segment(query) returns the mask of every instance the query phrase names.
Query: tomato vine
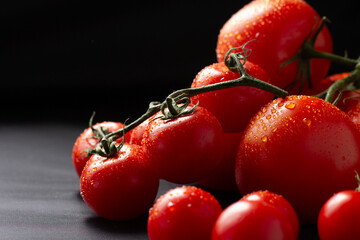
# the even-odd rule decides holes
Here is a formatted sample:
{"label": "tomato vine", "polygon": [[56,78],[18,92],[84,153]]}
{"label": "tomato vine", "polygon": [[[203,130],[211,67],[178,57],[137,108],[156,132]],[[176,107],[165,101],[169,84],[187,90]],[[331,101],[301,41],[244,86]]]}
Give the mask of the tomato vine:
{"label": "tomato vine", "polygon": [[[93,129],[95,136],[101,140],[95,149],[89,149],[85,151],[90,155],[97,154],[106,157],[111,157],[122,148],[123,143],[116,146],[114,140],[121,137],[126,133],[133,129],[160,111],[163,115],[160,119],[173,119],[193,112],[198,104],[195,105],[189,109],[188,107],[191,102],[190,98],[199,94],[218,90],[241,86],[252,86],[272,93],[279,97],[284,98],[288,95],[288,91],[250,76],[245,70],[244,65],[251,53],[251,49],[246,48],[246,43],[240,47],[229,49],[225,56],[224,63],[230,70],[239,72],[241,76],[237,79],[217,83],[195,88],[187,88],[178,90],[168,95],[163,102],[154,101],[150,103],[146,112],[136,120],[116,131],[106,133],[103,129],[97,130]],[[360,59],[351,59],[346,56],[342,56],[330,53],[318,51],[314,47],[315,41],[322,29],[329,20],[323,16],[319,25],[311,36],[302,45],[296,55],[281,65],[282,67],[295,61],[298,61],[299,66],[296,80],[284,89],[291,89],[298,84],[301,77],[299,95],[303,88],[306,78],[311,89],[310,66],[310,60],[314,58],[326,59],[338,64],[353,68],[353,71],[347,76],[342,79],[335,82],[326,90],[314,96],[334,104],[339,100],[344,89],[355,89],[356,82],[360,82]],[[88,125],[92,128],[93,115]],[[233,50],[241,48],[241,52],[234,53]],[[336,92],[340,93],[334,101],[334,97]]]}

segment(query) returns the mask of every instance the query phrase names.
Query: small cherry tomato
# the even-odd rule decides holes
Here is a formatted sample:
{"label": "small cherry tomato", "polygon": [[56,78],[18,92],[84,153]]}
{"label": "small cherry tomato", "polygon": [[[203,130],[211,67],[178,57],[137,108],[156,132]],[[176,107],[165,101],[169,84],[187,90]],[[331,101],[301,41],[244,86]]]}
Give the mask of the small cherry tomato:
{"label": "small cherry tomato", "polygon": [[93,155],[85,166],[80,179],[80,189],[81,195],[86,204],[97,214],[104,218],[114,220],[126,220],[135,218],[147,212],[155,200],[159,184],[159,178],[150,171],[147,165],[146,156],[138,145],[134,145],[124,144],[120,151],[113,157],[108,158],[97,155]]}
{"label": "small cherry tomato", "polygon": [[160,113],[156,114],[146,129],[142,142],[143,149],[149,157],[149,165],[158,175],[162,179],[175,183],[186,184],[195,182],[205,177],[219,165],[223,156],[224,147],[222,127],[216,118],[206,109],[198,106],[195,111],[189,114],[181,116],[175,119],[166,120],[158,119],[163,115]]}
{"label": "small cherry tomato", "polygon": [[[93,137],[95,136],[91,129],[92,128],[86,128],[80,135],[76,140],[74,146],[73,145],[72,155],[73,165],[77,174],[78,174],[79,178],[86,163],[90,158],[84,151],[90,149],[94,149],[99,142],[99,139]],[[93,126],[95,130],[99,127],[102,127],[104,131],[110,132],[118,130],[122,128],[123,128],[123,124],[119,122],[101,122],[103,123],[98,123]],[[115,140],[120,143],[122,140],[122,138]]]}
{"label": "small cherry tomato", "polygon": [[212,233],[212,240],[228,240],[247,239],[266,240],[270,239],[289,240],[293,240],[297,239],[298,228],[298,223],[294,211],[288,202],[280,196],[266,191],[263,191],[243,197],[243,198],[227,207],[220,215],[216,221]]}
{"label": "small cherry tomato", "polygon": [[148,235],[150,240],[185,240],[183,239],[210,240],[212,228],[222,209],[218,201],[209,193],[199,188],[192,186],[183,186],[170,190],[159,198],[149,212],[148,225]]}
{"label": "small cherry tomato", "polygon": [[[220,122],[223,128],[224,132],[239,132],[244,130],[250,119],[261,107],[273,99],[274,95],[259,88],[244,86],[229,88],[200,94],[192,98],[192,100],[195,104],[199,99],[199,105],[210,111]],[[230,71],[223,62],[219,63],[216,63],[206,67],[197,74],[191,86],[193,88],[203,87],[204,86],[221,82],[224,82],[236,79],[240,77],[239,71]],[[245,69],[249,75],[265,82],[271,83],[269,78],[265,71],[257,65],[247,61],[244,66]]]}
{"label": "small cherry tomato", "polygon": [[335,194],[330,198],[327,201],[323,206],[319,214],[318,221],[318,232],[321,240],[350,240],[359,239],[360,235],[360,221],[359,217],[360,207],[360,192],[355,190],[346,190]]}

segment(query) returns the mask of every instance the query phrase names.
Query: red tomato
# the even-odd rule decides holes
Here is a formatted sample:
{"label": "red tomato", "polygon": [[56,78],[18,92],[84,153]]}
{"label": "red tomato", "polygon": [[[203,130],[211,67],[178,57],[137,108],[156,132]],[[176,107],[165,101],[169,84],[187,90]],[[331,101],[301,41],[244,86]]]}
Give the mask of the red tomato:
{"label": "red tomato", "polygon": [[[273,99],[274,95],[258,88],[241,86],[232,88],[214,91],[197,95],[198,96],[192,98],[192,102],[197,102],[199,98],[199,105],[209,110],[220,122],[225,132],[236,132],[243,131],[251,118],[258,110],[261,107]],[[191,86],[193,88],[201,87],[212,84],[236,79],[240,77],[239,71],[230,71],[223,62],[221,63],[216,63],[206,67],[198,73]],[[245,69],[249,75],[265,82],[270,82],[268,75],[257,65],[247,61],[244,66]]]}
{"label": "red tomato", "polygon": [[197,182],[199,186],[207,189],[224,191],[228,191],[237,190],[235,179],[235,162],[238,146],[243,133],[239,132],[240,133],[224,133],[224,155],[222,160],[220,164],[210,175],[203,179]]}
{"label": "red tomato", "polygon": [[[73,165],[79,178],[81,174],[84,167],[86,163],[90,158],[91,157],[86,155],[88,154],[82,151],[89,149],[94,149],[99,142],[99,139],[93,138],[91,138],[95,136],[94,135],[91,129],[92,128],[86,128],[80,135],[77,139],[73,147],[72,155]],[[123,124],[118,122],[101,122],[103,123],[98,123],[94,125],[95,130],[96,129],[100,126],[104,129],[106,129],[111,132],[123,128]],[[119,138],[116,142],[121,142],[123,138]]]}
{"label": "red tomato", "polygon": [[[341,97],[341,98],[336,105],[339,108],[345,112],[350,118],[350,119],[360,127],[360,89],[355,89],[357,90],[349,91],[344,91]],[[350,72],[342,72],[344,73],[339,73],[328,76],[324,81],[324,82],[333,83],[336,81],[340,80],[350,75]],[[336,94],[335,98],[338,95]]]}
{"label": "red tomato", "polygon": [[243,196],[242,200],[251,201],[260,201],[265,203],[271,205],[283,213],[287,218],[291,225],[293,229],[294,234],[294,238],[297,239],[299,232],[299,221],[297,215],[295,211],[288,201],[282,196],[268,191],[257,191]]}
{"label": "red tomato", "polygon": [[[220,124],[216,118],[208,111],[204,108],[198,106],[193,113],[181,116],[175,119],[166,120],[158,119],[151,122],[145,132],[142,142],[143,149],[149,156],[149,164],[161,178],[171,182],[185,184],[195,182],[205,177],[219,165],[223,156],[224,145],[223,140],[223,132]],[[154,118],[161,116],[161,113],[157,113]]]}
{"label": "red tomato", "polygon": [[[293,240],[297,239],[298,223],[294,229],[293,217],[296,217],[290,205],[282,197],[266,191],[264,192],[259,192],[242,199],[232,204],[223,211],[215,222],[212,233],[212,240],[230,240],[247,239],[266,240],[270,239],[289,240]],[[260,195],[271,195],[264,197]]]}
{"label": "red tomato", "polygon": [[160,179],[151,172],[146,164],[146,157],[143,153],[138,145],[134,145],[124,144],[121,150],[114,157],[108,158],[102,157],[98,155],[93,155],[87,163],[82,173],[80,183],[80,189],[81,195],[86,204],[97,214],[104,218],[114,220],[125,220],[132,219],[146,212],[152,206],[157,194]]}
{"label": "red tomato", "polygon": [[353,190],[346,190],[335,194],[325,203],[320,212],[318,220],[318,232],[321,240],[348,240],[359,239],[360,235],[360,221],[359,217],[360,207],[360,192]]}
{"label": "red tomato", "polygon": [[183,186],[170,190],[159,198],[149,212],[148,225],[148,235],[150,240],[182,240],[187,239],[206,240],[210,239],[213,225],[222,210],[221,206],[215,198],[209,193],[199,188],[192,186]]}
{"label": "red tomato", "polygon": [[132,130],[130,135],[130,139],[129,143],[132,144],[141,145],[141,142],[143,138],[144,133],[146,128],[149,124],[149,123],[153,118],[154,117],[150,117]]}
{"label": "red tomato", "polygon": [[[269,75],[274,84],[282,88],[295,81],[298,69],[296,61],[281,68],[282,64],[293,57],[299,50],[304,41],[310,36],[315,25],[320,22],[320,17],[312,7],[302,0],[254,0],[242,8],[229,19],[224,25],[220,31],[216,50],[218,61],[222,62],[227,51],[233,47],[239,47],[251,40],[256,39],[248,44],[247,48],[252,49],[252,53],[248,60],[261,66]],[[329,70],[330,62],[322,59],[311,59],[311,77],[315,89],[317,89],[317,84],[322,80]],[[331,52],[333,43],[328,29],[325,26],[317,38],[315,44],[315,49],[320,51]]]}
{"label": "red tomato", "polygon": [[235,166],[236,180],[240,192],[244,194],[261,189],[265,189],[283,195],[292,205],[296,211],[301,223],[315,223],[321,207],[328,198],[334,193],[342,190],[356,187],[352,177],[354,170],[360,171],[360,133],[356,126],[345,113],[333,105],[321,99],[308,96],[290,96],[284,99],[278,99],[268,104],[254,116],[245,132],[240,144]]}

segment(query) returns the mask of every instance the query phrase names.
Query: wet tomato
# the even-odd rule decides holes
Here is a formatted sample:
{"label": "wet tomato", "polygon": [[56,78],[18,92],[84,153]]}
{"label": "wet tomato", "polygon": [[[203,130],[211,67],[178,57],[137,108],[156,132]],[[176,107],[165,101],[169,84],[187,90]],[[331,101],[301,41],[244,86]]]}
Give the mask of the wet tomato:
{"label": "wet tomato", "polygon": [[[274,95],[266,91],[253,87],[241,86],[204,93],[192,98],[193,103],[199,101],[199,105],[210,111],[220,122],[223,128],[224,132],[239,132],[244,130],[250,119],[258,110],[261,107],[273,99]],[[195,88],[236,79],[240,77],[239,71],[230,71],[224,63],[216,63],[206,67],[199,72],[193,81],[191,87]],[[244,66],[247,73],[251,76],[265,82],[271,83],[268,76],[264,70],[257,65],[247,61]]]}
{"label": "wet tomato", "polygon": [[224,150],[223,131],[219,122],[207,109],[198,106],[193,113],[181,116],[175,119],[166,120],[158,119],[162,116],[161,112],[154,116],[155,121],[151,121],[145,131],[143,139],[141,144],[149,158],[149,164],[153,169],[161,178],[174,183],[185,184],[195,182],[205,177],[219,165],[222,159]]}
{"label": "wet tomato", "polygon": [[182,240],[187,239],[206,240],[210,239],[213,225],[222,210],[221,206],[215,198],[209,193],[199,188],[192,186],[183,186],[170,190],[159,198],[149,212],[148,225],[148,235],[150,240]]}
{"label": "wet tomato", "polygon": [[155,200],[159,184],[159,179],[154,173],[150,171],[146,160],[146,156],[138,145],[134,145],[124,144],[121,150],[113,157],[106,158],[94,154],[86,164],[82,173],[80,181],[80,189],[81,195],[86,204],[97,214],[104,218],[112,220],[126,220],[135,218],[147,212]]}
{"label": "wet tomato", "polygon": [[[252,49],[252,53],[248,60],[259,65],[267,72],[274,85],[283,88],[291,83],[295,81],[298,68],[298,63],[294,62],[285,66],[281,67],[282,64],[293,57],[300,49],[304,41],[311,36],[315,26],[320,23],[320,17],[312,7],[303,0],[254,0],[242,8],[231,17],[224,25],[220,31],[216,51],[219,63],[223,61],[226,53],[231,47],[238,47],[252,40],[257,39],[249,43],[246,47]],[[311,76],[314,88],[317,89],[317,85],[325,76],[329,70],[330,62],[326,60],[318,59],[311,59]],[[322,29],[315,42],[315,49],[320,51],[331,52],[333,43],[328,29],[326,27]]]}
{"label": "wet tomato", "polygon": [[289,240],[297,240],[299,225],[295,212],[289,203],[282,196],[266,191],[258,191],[243,197],[243,198],[227,207],[220,215],[216,221],[212,233],[212,240],[226,240],[249,239],[266,240],[270,239]]}
{"label": "wet tomato", "polygon": [[[73,165],[77,174],[78,174],[79,178],[81,174],[84,167],[86,163],[90,158],[84,151],[90,149],[94,149],[99,142],[99,139],[93,137],[95,136],[91,129],[92,128],[87,128],[78,136],[73,147],[72,154]],[[98,127],[102,127],[105,132],[110,132],[118,130],[122,128],[123,124],[119,122],[101,122],[103,123],[98,123],[93,126],[96,130]],[[115,140],[120,143],[122,140],[122,138]]]}
{"label": "wet tomato", "polygon": [[[352,177],[354,170],[360,171],[360,133],[357,127],[345,113],[333,105],[321,99],[308,96],[290,96],[284,99],[279,98],[268,104],[253,117],[241,140],[235,166],[237,186],[242,194],[264,189],[283,195],[292,205],[296,211],[302,223],[315,223],[321,207],[328,198],[333,194],[344,189],[356,188]],[[331,185],[327,180],[331,178]]]}

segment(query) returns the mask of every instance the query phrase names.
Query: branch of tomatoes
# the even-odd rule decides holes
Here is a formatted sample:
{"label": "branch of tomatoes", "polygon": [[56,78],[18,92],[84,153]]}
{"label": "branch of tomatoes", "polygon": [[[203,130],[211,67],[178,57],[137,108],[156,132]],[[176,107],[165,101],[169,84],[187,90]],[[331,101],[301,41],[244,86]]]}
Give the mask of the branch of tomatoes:
{"label": "branch of tomatoes", "polygon": [[[251,55],[251,49],[245,48],[250,41],[239,47],[229,49],[225,56],[224,63],[231,71],[239,71],[240,77],[236,79],[207,85],[201,87],[180,89],[167,96],[163,102],[151,102],[147,111],[141,117],[120,129],[119,130],[107,133],[102,130],[96,130],[92,128],[92,117],[89,125],[92,129],[96,137],[101,140],[95,149],[85,150],[89,155],[93,154],[97,154],[104,157],[113,157],[121,148],[123,143],[116,146],[115,140],[121,137],[160,111],[162,114],[161,120],[174,119],[183,115],[191,114],[198,106],[199,102],[190,108],[188,108],[191,102],[190,98],[199,94],[218,90],[241,86],[249,86],[264,90],[282,98],[286,97],[288,92],[278,87],[250,76],[246,71],[244,67],[248,57]],[[342,91],[346,89],[355,89],[356,82],[360,82],[360,59],[352,59],[334,54],[319,51],[314,49],[315,41],[322,29],[329,20],[325,17],[323,17],[318,27],[314,26],[314,30],[312,34],[303,44],[295,56],[284,63],[282,66],[284,66],[298,60],[298,73],[295,81],[284,89],[291,89],[297,85],[301,77],[299,95],[303,89],[306,79],[311,88],[310,65],[310,60],[314,58],[328,59],[332,62],[353,68],[353,71],[346,77],[333,83],[329,88],[315,96],[331,103],[336,104],[341,97]],[[241,52],[233,53],[235,49],[241,49]],[[335,93],[340,93],[334,101]]]}
{"label": "branch of tomatoes", "polygon": [[[89,149],[85,151],[88,155],[97,154],[104,157],[112,157],[122,148],[123,143],[117,146],[115,140],[123,136],[128,132],[160,111],[163,113],[162,120],[172,119],[192,113],[196,108],[198,106],[199,102],[189,109],[188,107],[191,102],[190,98],[199,94],[218,90],[241,86],[249,86],[264,90],[282,98],[287,96],[288,92],[278,87],[250,76],[245,70],[244,65],[248,57],[251,53],[251,50],[247,49],[245,43],[243,46],[236,48],[232,48],[227,52],[225,60],[225,65],[231,70],[240,72],[240,77],[236,79],[195,88],[186,88],[175,91],[166,97],[166,98],[162,103],[158,102],[151,102],[148,109],[141,117],[120,129],[106,134],[102,129],[96,130],[92,128],[92,122],[94,115],[90,118],[89,126],[93,131],[94,135],[101,140],[97,145],[95,149]],[[240,48],[243,50],[237,53],[230,53],[234,50]]]}

